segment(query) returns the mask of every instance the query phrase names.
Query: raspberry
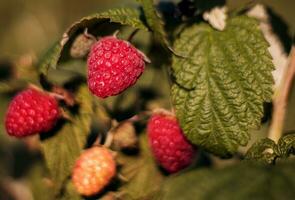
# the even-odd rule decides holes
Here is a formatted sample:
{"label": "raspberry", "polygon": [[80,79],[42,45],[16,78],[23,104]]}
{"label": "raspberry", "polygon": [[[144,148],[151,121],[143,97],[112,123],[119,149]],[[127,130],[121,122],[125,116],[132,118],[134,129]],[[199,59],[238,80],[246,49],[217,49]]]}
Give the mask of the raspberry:
{"label": "raspberry", "polygon": [[77,191],[82,195],[87,196],[91,196],[96,194],[100,192],[110,181],[114,176],[116,172],[116,165],[113,157],[110,151],[103,147],[93,147],[83,152],[76,162],[73,170],[72,179],[74,185]]}
{"label": "raspberry", "polygon": [[43,92],[38,91],[34,89],[28,89],[21,92],[12,99],[8,108],[6,115],[5,122],[7,133],[12,136],[18,137],[22,137],[39,133],[46,132],[52,129],[60,116],[60,113],[57,102],[54,98]]}
{"label": "raspberry", "polygon": [[169,114],[159,113],[155,113],[149,120],[147,129],[148,133],[148,138],[151,149],[154,156],[158,162],[164,169],[170,173],[178,172],[180,170],[190,165],[195,157],[196,151],[195,147],[187,141],[181,129],[175,116]]}
{"label": "raspberry", "polygon": [[113,36],[108,36],[102,38],[93,45],[90,51],[87,62],[88,68],[88,86],[91,92],[98,97],[105,98],[109,96],[113,96],[118,94],[122,92],[129,87],[136,83],[137,80],[143,72],[145,67],[144,55],[128,42],[123,40],[118,39]]}

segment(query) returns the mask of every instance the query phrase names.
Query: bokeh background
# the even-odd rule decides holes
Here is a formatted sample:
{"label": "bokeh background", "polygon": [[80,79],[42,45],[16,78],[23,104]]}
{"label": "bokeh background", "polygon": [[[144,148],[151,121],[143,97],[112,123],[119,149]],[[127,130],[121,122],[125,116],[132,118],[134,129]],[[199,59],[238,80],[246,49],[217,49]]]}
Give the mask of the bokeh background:
{"label": "bokeh background", "polygon": [[[114,7],[119,7],[135,5],[135,0],[0,0],[0,59],[7,58],[12,59],[24,54],[30,53],[34,53],[38,54],[46,49],[52,42],[56,40],[71,23],[86,15],[99,11]],[[263,1],[256,1],[265,3],[273,8],[291,27],[294,31],[295,25],[295,0],[265,0]],[[228,1],[230,8],[238,7],[250,1],[248,0],[231,0]],[[171,0],[175,2],[179,0]]]}
{"label": "bokeh background", "polygon": [[[0,64],[19,61],[28,62],[32,62],[38,58],[50,45],[58,39],[70,24],[84,16],[111,8],[129,6],[137,6],[135,0],[0,0]],[[28,179],[30,183],[34,182],[34,177],[39,177],[38,173],[43,173],[42,170],[34,169],[34,174],[31,173],[33,164],[41,159],[39,152],[31,149],[21,141],[17,141],[6,136],[3,126],[3,120],[9,97],[0,95],[0,161],[0,200],[13,199],[19,199],[21,200],[32,199],[32,195],[28,186]],[[288,24],[288,32],[293,35],[295,31],[295,0],[265,0],[263,1],[258,1],[266,4]],[[295,131],[295,93],[294,86],[291,95],[285,127],[286,132]],[[251,1],[241,0],[228,0],[229,8],[232,9],[243,5]],[[255,132],[259,134],[259,137],[263,137],[268,129],[268,123],[263,125],[261,130]],[[0,79],[4,72],[0,69]],[[36,185],[40,184],[36,179]],[[42,188],[38,191],[42,194]],[[177,0],[172,0],[177,4]]]}

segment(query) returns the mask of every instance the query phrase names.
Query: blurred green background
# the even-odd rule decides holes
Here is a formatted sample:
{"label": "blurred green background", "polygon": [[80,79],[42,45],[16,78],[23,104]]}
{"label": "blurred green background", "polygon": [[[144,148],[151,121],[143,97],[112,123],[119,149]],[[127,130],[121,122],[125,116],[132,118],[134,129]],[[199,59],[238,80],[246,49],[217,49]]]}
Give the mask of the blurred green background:
{"label": "blurred green background", "polygon": [[[135,5],[135,0],[0,0],[0,58],[5,58],[14,59],[21,55],[28,53],[36,53],[38,54],[46,49],[52,42],[56,40],[71,23],[86,15],[113,7],[118,7]],[[256,2],[263,2],[270,6],[289,24],[291,28],[290,30],[294,32],[295,28],[295,0],[265,0],[263,1],[253,1]],[[250,1],[248,0],[228,0],[229,4],[231,8],[238,7]],[[180,2],[177,0],[172,0],[175,2]]]}
{"label": "blurred green background", "polygon": [[63,32],[70,24],[84,16],[95,12],[104,10],[113,7],[129,6],[132,2],[131,0],[62,0],[1,0],[0,5],[0,11],[1,15],[0,22],[0,57],[11,58],[16,58],[21,54],[44,51],[51,43],[61,36]]}

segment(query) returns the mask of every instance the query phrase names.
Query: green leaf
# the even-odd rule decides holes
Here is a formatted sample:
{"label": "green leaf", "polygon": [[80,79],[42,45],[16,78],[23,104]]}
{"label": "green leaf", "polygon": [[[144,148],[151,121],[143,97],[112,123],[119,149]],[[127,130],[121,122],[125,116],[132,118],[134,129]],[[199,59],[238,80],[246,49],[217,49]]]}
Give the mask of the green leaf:
{"label": "green leaf", "polygon": [[48,69],[51,68],[56,69],[57,64],[59,59],[61,55],[62,50],[64,45],[62,44],[58,41],[59,42],[55,42],[52,46],[42,57],[38,64],[39,70],[40,73],[47,74]]}
{"label": "green leaf", "polygon": [[294,161],[292,162],[287,162],[279,164],[275,166],[267,165],[256,165],[248,163],[243,163],[222,169],[203,169],[195,170],[169,178],[162,187],[162,191],[158,199],[161,200],[210,200],[247,200],[251,199],[260,200],[270,199],[277,200],[283,199],[285,200],[294,199],[295,191],[295,186]]}
{"label": "green leaf", "polygon": [[71,26],[66,32],[63,37],[65,38],[67,37],[71,37],[71,36],[76,30],[82,26],[84,26],[91,21],[105,21],[107,20],[111,22],[118,23],[123,25],[127,25],[137,29],[145,30],[147,31],[148,29],[144,23],[141,19],[140,13],[139,10],[131,8],[118,8],[116,9],[112,9],[101,13],[97,13],[84,17],[80,20],[71,25]]}
{"label": "green leaf", "polygon": [[43,163],[36,163],[30,170],[28,174],[28,180],[31,192],[34,199],[50,200],[54,199],[52,187],[50,187],[48,183],[44,180],[49,180],[45,178],[47,176],[46,169]]}
{"label": "green leaf", "polygon": [[128,179],[128,183],[127,183],[120,188],[121,193],[123,194],[122,199],[138,200],[147,199],[153,199],[154,196],[159,189],[159,186],[163,180],[163,176],[159,170],[159,169],[151,154],[150,149],[147,143],[147,139],[145,134],[142,134],[140,140],[140,153],[139,157],[126,156],[120,155],[121,163],[123,160],[123,167],[120,173]]}
{"label": "green leaf", "polygon": [[17,79],[13,79],[7,82],[0,82],[0,94],[2,94],[14,92],[18,90],[20,90],[24,88],[26,86],[27,82],[23,80]]}
{"label": "green leaf", "polygon": [[58,85],[62,85],[72,80],[76,77],[85,77],[86,75],[86,68],[85,61],[77,59],[73,59],[66,62],[60,63],[58,67],[58,70],[53,69],[49,69],[46,77],[50,83],[56,84]]}
{"label": "green leaf", "polygon": [[172,87],[172,97],[176,112],[185,134],[192,143],[196,144],[217,155],[223,156],[227,156],[235,152],[240,145],[245,146],[249,140],[248,128],[256,128],[260,126],[260,121],[263,115],[263,101],[271,102],[273,78],[271,73],[274,68],[271,57],[267,49],[269,45],[264,38],[256,20],[245,16],[239,16],[228,19],[226,29],[222,32],[215,30],[208,25],[204,23],[192,25],[184,30],[174,44],[174,50],[177,52],[187,52],[187,57],[173,56],[172,67],[176,83]]}
{"label": "green leaf", "polygon": [[247,152],[244,159],[253,161],[253,160],[266,163],[270,163],[269,164],[273,162],[276,156],[273,151],[276,147],[276,145],[274,141],[268,138],[263,138],[252,145]]}
{"label": "green leaf", "polygon": [[164,23],[161,17],[154,6],[154,4],[153,0],[138,0],[141,4],[144,12],[145,18],[149,27],[154,33],[154,34],[167,48],[171,49],[168,39],[168,37],[164,27]]}
{"label": "green leaf", "polygon": [[55,185],[56,192],[59,192],[67,181],[71,173],[73,165],[75,161],[80,154],[86,142],[87,137],[89,133],[90,129],[92,110],[92,97],[88,90],[87,86],[82,86],[77,93],[76,99],[79,104],[79,110],[77,114],[73,117],[72,122],[65,122],[61,128],[57,130],[52,132],[52,136],[49,137],[42,140],[42,148],[46,162],[48,168]]}
{"label": "green leaf", "polygon": [[250,147],[245,156],[245,159],[249,161],[257,161],[267,163],[275,163],[277,159],[285,159],[289,157],[290,155],[294,155],[295,153],[295,134],[289,134],[280,138],[277,144],[272,140],[268,138],[264,138],[256,142]]}
{"label": "green leaf", "polygon": [[295,152],[295,134],[288,134],[290,135],[286,135],[279,139],[277,146],[274,150],[277,155],[281,158],[285,158],[288,157],[293,154],[294,156]]}
{"label": "green leaf", "polygon": [[61,200],[81,200],[81,198],[82,200],[81,195],[79,195],[75,189],[73,184],[71,183],[73,182],[68,182],[65,188],[65,192],[62,195],[60,199]]}
{"label": "green leaf", "polygon": [[140,13],[137,9],[127,8],[120,8],[114,9],[108,11],[87,16],[72,24],[63,35],[61,39],[53,45],[43,57],[39,63],[39,71],[44,74],[47,74],[48,69],[51,68],[56,69],[59,60],[63,49],[70,39],[75,35],[78,30],[82,28],[86,28],[92,24],[99,24],[95,26],[97,27],[100,23],[107,22],[111,22],[118,23],[122,25],[128,25],[134,28],[144,30],[148,30],[144,23],[142,22],[141,18]]}

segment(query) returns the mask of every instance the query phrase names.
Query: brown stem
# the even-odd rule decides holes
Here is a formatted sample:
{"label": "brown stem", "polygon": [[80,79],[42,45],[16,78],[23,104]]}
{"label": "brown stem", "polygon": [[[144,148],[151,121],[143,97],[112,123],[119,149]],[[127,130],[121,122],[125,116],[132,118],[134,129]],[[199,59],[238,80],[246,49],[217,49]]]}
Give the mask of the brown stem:
{"label": "brown stem", "polygon": [[107,132],[106,140],[105,141],[103,145],[104,146],[108,148],[112,145],[113,139],[113,135],[114,137],[112,130],[114,129],[111,129],[111,130]]}
{"label": "brown stem", "polygon": [[123,121],[124,122],[128,122],[126,121],[132,122],[136,122],[141,120],[146,117],[151,115],[153,113],[150,111],[143,111],[135,115],[130,118]]}
{"label": "brown stem", "polygon": [[34,84],[30,83],[28,84],[28,88],[32,89],[43,92],[43,90],[41,88]]}
{"label": "brown stem", "polygon": [[116,30],[113,34],[113,35],[116,39],[118,34],[119,34],[120,30]]}
{"label": "brown stem", "polygon": [[64,110],[61,108],[60,109],[61,117],[66,120],[73,123],[74,121],[73,117]]}
{"label": "brown stem", "polygon": [[295,75],[295,46],[293,46],[291,50],[291,52],[289,56],[289,63],[288,68],[285,73],[284,78],[273,101],[273,109],[272,120],[268,137],[276,142],[278,142],[279,139],[282,135],[285,116],[288,99],[289,94],[292,84],[293,79]]}
{"label": "brown stem", "polygon": [[92,39],[94,41],[98,40],[96,38],[96,37],[91,34],[88,33],[88,28],[85,28],[84,33],[83,32],[84,36],[86,36],[88,38]]}
{"label": "brown stem", "polygon": [[102,138],[101,134],[98,134],[98,135],[95,141],[92,145],[93,146],[101,146],[101,142]]}
{"label": "brown stem", "polygon": [[63,88],[58,86],[53,86],[51,95],[55,96],[56,98],[64,100],[65,103],[69,106],[73,106],[75,105],[75,101],[74,96],[70,92]]}

